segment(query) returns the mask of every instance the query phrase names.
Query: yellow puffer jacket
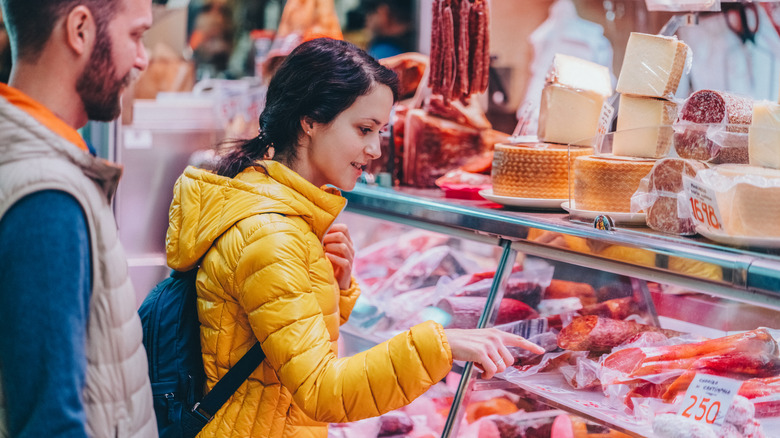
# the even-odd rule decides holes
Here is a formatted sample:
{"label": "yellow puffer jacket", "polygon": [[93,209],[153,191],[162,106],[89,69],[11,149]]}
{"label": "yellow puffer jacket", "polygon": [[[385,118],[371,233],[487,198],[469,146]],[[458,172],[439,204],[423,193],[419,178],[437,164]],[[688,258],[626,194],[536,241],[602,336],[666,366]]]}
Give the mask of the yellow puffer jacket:
{"label": "yellow puffer jacket", "polygon": [[197,277],[198,303],[203,355],[208,390],[259,340],[267,358],[201,432],[200,437],[326,437],[328,422],[347,422],[378,415],[405,405],[446,375],[452,364],[451,352],[441,325],[425,322],[367,351],[348,358],[337,358],[338,326],[347,320],[359,292],[354,282],[349,290],[339,290],[329,260],[325,257],[321,240],[347,201],[334,190],[319,189],[280,163],[267,160],[231,179],[189,166],[175,185],[166,245],[169,267],[186,271],[201,262]]}

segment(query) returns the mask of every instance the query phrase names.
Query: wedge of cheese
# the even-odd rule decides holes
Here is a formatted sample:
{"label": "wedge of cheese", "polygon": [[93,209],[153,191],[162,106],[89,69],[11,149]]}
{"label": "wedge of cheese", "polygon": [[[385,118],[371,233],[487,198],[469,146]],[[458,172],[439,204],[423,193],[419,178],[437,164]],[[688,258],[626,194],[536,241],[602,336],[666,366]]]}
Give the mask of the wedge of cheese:
{"label": "wedge of cheese", "polygon": [[668,37],[632,32],[628,41],[625,54],[616,89],[621,93],[669,99],[675,94],[684,71],[689,49],[686,44],[674,37]]}
{"label": "wedge of cheese", "polygon": [[560,85],[578,90],[592,91],[605,97],[610,97],[613,93],[611,78],[609,68],[596,63],[581,59],[573,56],[561,54],[555,54],[552,65],[549,71],[546,79],[547,83]]}
{"label": "wedge of cheese", "polygon": [[538,130],[538,137],[544,142],[590,146],[592,138],[596,136],[598,132],[600,116],[606,99],[603,95],[591,91],[579,90],[554,84],[548,84],[543,88],[542,93]]}
{"label": "wedge of cheese", "polygon": [[780,170],[747,165],[729,164],[723,164],[702,172],[696,178],[702,180],[715,190],[718,206],[723,222],[724,233],[734,236],[744,236],[780,238]]}
{"label": "wedge of cheese", "polygon": [[620,102],[618,110],[617,129],[613,136],[612,151],[613,155],[647,158],[662,158],[667,155],[672,145],[674,130],[671,126],[677,118],[677,103],[661,99],[634,96],[623,94],[620,98]]}
{"label": "wedge of cheese", "polygon": [[748,146],[749,164],[756,166],[760,166],[780,169],[780,105],[769,102],[755,102],[753,108],[752,122],[749,129]]}

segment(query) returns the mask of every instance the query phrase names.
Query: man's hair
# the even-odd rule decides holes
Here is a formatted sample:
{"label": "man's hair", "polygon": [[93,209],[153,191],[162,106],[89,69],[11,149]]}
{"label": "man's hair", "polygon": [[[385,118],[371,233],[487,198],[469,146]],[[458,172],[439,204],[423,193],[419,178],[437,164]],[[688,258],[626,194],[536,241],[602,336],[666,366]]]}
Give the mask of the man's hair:
{"label": "man's hair", "polygon": [[121,1],[117,0],[2,0],[3,20],[9,36],[13,56],[17,59],[36,60],[50,37],[57,22],[68,14],[74,8],[80,5],[86,6],[92,13],[96,23],[98,35],[104,35],[109,23],[121,6]]}

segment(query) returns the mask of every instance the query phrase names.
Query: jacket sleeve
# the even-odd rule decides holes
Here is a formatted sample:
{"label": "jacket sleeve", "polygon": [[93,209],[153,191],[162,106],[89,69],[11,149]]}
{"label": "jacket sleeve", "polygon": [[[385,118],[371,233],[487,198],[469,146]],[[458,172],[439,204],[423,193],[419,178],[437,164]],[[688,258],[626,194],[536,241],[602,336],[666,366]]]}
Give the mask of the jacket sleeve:
{"label": "jacket sleeve", "polygon": [[340,313],[340,325],[344,324],[348,321],[356,302],[361,293],[359,285],[353,276],[350,286],[346,289],[340,291],[339,309]]}
{"label": "jacket sleeve", "polygon": [[308,264],[308,252],[302,231],[290,223],[281,222],[264,226],[274,228],[264,231],[260,237],[250,238],[238,262],[234,281],[240,305],[245,308],[251,325],[267,356],[267,362],[276,371],[282,384],[291,392],[296,403],[311,419],[323,422],[348,422],[379,415],[409,403],[446,375],[452,364],[451,351],[441,326],[433,322],[423,323],[387,341],[357,355],[340,359],[332,352],[330,338],[316,298],[313,293]]}

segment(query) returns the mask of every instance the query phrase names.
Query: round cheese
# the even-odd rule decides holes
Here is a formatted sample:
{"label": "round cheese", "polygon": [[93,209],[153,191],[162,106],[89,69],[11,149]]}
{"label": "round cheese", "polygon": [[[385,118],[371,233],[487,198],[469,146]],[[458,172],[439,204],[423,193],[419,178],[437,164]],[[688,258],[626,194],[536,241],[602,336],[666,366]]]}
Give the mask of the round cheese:
{"label": "round cheese", "polygon": [[642,178],[648,175],[656,160],[642,160],[622,159],[605,156],[585,156],[574,159],[573,170],[573,197],[575,209],[603,212],[630,212],[631,197],[636,191]]}
{"label": "round cheese", "polygon": [[[522,198],[555,199],[569,199],[569,191],[568,175],[569,163],[569,148],[563,145],[543,143],[533,144],[496,144],[494,154],[492,172],[493,194],[500,196],[506,196]],[[593,154],[593,148],[571,148],[571,159],[581,156]]]}

